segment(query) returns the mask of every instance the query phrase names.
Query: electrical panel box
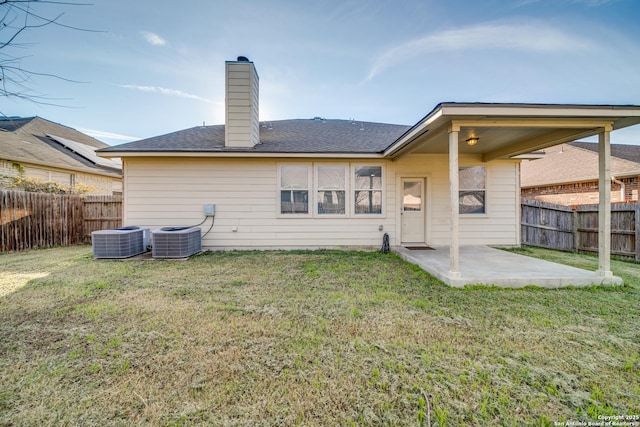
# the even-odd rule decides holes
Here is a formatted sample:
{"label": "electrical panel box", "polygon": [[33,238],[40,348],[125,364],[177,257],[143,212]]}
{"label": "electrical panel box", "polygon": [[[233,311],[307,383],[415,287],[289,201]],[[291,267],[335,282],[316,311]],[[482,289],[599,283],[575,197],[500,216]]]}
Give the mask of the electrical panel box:
{"label": "electrical panel box", "polygon": [[215,216],[215,204],[206,204],[203,207],[205,217],[206,216]]}

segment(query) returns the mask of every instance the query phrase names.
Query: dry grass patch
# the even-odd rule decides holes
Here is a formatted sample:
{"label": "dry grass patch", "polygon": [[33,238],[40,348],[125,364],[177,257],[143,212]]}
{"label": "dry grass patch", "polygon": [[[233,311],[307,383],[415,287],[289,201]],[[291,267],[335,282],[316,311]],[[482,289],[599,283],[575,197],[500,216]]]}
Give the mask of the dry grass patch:
{"label": "dry grass patch", "polygon": [[[552,425],[555,420],[589,420],[600,414],[640,414],[640,325],[637,308],[640,304],[640,265],[614,262],[614,272],[626,275],[627,287],[610,289],[510,290],[489,288],[451,289],[394,256],[359,252],[258,252],[206,253],[184,262],[154,261],[92,261],[89,247],[73,247],[0,256],[0,279],[20,275],[22,282],[0,298],[0,425],[428,425]],[[594,262],[578,256],[563,262]],[[531,256],[556,256],[551,253],[530,251]]]}

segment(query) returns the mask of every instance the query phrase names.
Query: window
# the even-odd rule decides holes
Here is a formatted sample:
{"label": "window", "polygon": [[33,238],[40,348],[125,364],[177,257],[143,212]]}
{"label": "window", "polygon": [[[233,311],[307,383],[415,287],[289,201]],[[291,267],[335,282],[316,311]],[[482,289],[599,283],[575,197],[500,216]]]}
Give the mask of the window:
{"label": "window", "polygon": [[[355,215],[382,215],[383,187],[383,166],[361,165],[350,167],[348,163],[340,164],[306,163],[308,164],[280,164],[278,171],[278,196],[280,205],[278,215],[308,217],[312,215],[316,217],[331,217]],[[352,173],[352,179],[348,179],[348,173]]]}
{"label": "window", "polygon": [[354,214],[382,214],[382,166],[356,166],[354,169]]}
{"label": "window", "polygon": [[476,166],[474,167],[463,167],[459,168],[459,214],[482,214],[486,213],[486,168],[482,166]]}
{"label": "window", "polygon": [[305,166],[283,165],[280,169],[280,197],[281,203],[280,214],[309,214],[309,167]]}
{"label": "window", "polygon": [[317,166],[316,172],[317,188],[317,213],[320,215],[346,215],[346,168],[343,166]]}

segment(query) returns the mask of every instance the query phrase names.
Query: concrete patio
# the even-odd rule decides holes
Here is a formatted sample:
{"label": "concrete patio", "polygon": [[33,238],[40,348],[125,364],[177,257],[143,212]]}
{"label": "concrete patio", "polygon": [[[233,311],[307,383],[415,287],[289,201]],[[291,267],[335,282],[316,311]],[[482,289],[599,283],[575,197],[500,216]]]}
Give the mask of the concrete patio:
{"label": "concrete patio", "polygon": [[399,246],[394,246],[391,251],[407,261],[418,266],[427,272],[450,286],[461,287],[468,285],[494,285],[500,287],[521,288],[530,285],[549,288],[572,286],[615,285],[623,285],[623,280],[618,277],[601,277],[594,272],[521,255],[485,246],[464,246],[460,247],[459,265],[460,269],[460,277],[456,278],[450,274],[449,247],[436,246],[431,250],[412,250]]}

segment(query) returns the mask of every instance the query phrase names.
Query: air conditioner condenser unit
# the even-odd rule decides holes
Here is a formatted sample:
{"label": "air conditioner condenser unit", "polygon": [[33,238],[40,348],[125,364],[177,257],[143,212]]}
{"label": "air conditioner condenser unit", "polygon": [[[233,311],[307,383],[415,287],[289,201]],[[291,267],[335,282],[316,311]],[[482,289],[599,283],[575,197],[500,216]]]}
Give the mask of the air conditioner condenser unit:
{"label": "air conditioner condenser unit", "polygon": [[157,258],[186,258],[201,251],[201,231],[200,227],[166,227],[152,231],[152,257]]}
{"label": "air conditioner condenser unit", "polygon": [[95,231],[91,233],[93,258],[119,259],[132,257],[142,253],[146,252],[149,244],[149,229],[135,226],[130,226],[104,230]]}

